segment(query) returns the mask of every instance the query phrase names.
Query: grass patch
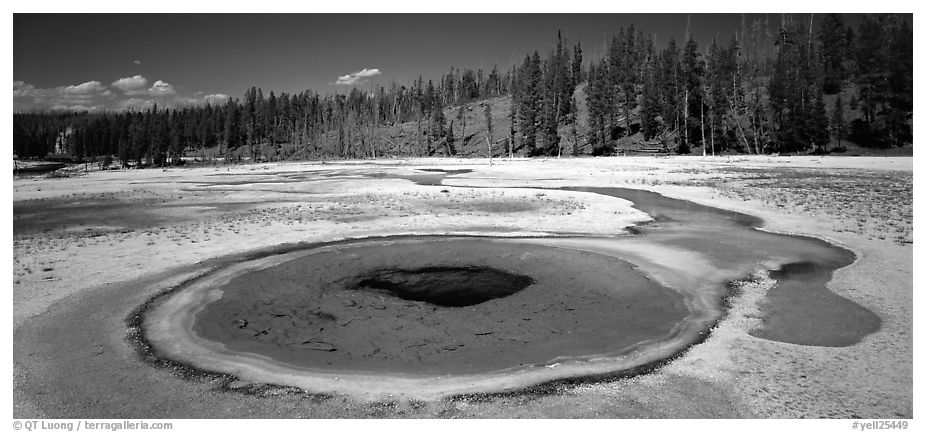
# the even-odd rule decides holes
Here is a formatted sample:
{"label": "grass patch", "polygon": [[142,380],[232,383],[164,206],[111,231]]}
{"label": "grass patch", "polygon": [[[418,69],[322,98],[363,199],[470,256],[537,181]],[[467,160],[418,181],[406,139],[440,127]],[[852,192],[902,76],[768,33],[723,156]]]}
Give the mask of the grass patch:
{"label": "grass patch", "polygon": [[913,173],[850,170],[772,169],[727,168],[724,170],[737,176],[740,180],[724,182],[716,186],[721,195],[738,199],[759,201],[768,207],[780,209],[788,213],[804,214],[815,217],[828,217],[834,221],[834,230],[838,232],[852,232],[871,239],[891,240],[899,244],[912,244],[913,218]]}

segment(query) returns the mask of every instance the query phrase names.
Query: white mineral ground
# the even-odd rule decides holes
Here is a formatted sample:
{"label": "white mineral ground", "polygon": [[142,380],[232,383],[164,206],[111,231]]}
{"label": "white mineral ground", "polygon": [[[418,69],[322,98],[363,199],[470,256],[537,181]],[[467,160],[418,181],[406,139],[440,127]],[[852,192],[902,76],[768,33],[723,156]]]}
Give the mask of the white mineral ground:
{"label": "white mineral ground", "polygon": [[[843,173],[911,175],[913,158],[800,158],[739,157],[733,158],[629,158],[497,161],[493,167],[484,160],[386,160],[371,162],[267,164],[210,168],[101,172],[65,179],[27,178],[14,180],[14,207],[53,198],[63,203],[105,199],[137,203],[135,222],[124,227],[102,217],[64,231],[14,233],[14,417],[53,417],[633,417],[848,417],[879,418],[912,416],[912,246],[843,229],[855,223],[842,213],[813,214],[758,199],[743,200],[704,180],[737,180],[743,173],[724,170],[731,167],[768,171],[791,168]],[[374,402],[341,393],[326,399],[285,393],[259,398],[237,392],[217,391],[217,379],[181,379],[174,372],[142,363],[126,338],[126,317],[146,299],[164,289],[226,263],[221,258],[290,243],[311,243],[374,236],[416,234],[542,235],[549,233],[609,236],[648,218],[624,200],[586,193],[528,189],[559,186],[632,187],[761,217],[767,230],[818,237],[851,250],[859,257],[854,264],[836,271],[829,288],[876,313],[882,320],[881,329],[849,347],[817,347],[770,341],[748,335],[763,321],[757,309],[771,283],[765,278],[745,285],[726,316],[706,340],[655,372],[631,378],[569,386],[551,394],[502,396],[485,400],[463,399],[416,400],[385,396]],[[405,180],[364,177],[363,173],[422,174],[414,168],[473,169],[446,179],[445,185],[489,186],[477,189],[420,186]],[[130,211],[123,208],[113,220],[124,219]]]}

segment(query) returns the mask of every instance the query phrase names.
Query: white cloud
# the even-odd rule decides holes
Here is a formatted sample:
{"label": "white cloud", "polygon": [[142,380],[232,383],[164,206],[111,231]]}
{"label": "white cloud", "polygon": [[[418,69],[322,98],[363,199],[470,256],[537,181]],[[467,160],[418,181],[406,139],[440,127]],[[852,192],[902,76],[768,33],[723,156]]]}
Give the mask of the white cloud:
{"label": "white cloud", "polygon": [[148,80],[144,77],[140,75],[134,75],[136,76],[121,78],[112,83],[112,87],[114,87],[124,92],[136,91],[143,89],[147,86]]}
{"label": "white cloud", "polygon": [[211,94],[203,97],[203,100],[207,103],[214,105],[220,105],[225,104],[229,100],[229,96],[224,94]]}
{"label": "white cloud", "polygon": [[141,61],[136,59],[136,60],[133,61],[134,64],[139,65],[142,63]]}
{"label": "white cloud", "polygon": [[32,96],[35,96],[35,88],[33,85],[24,83],[23,81],[14,81],[13,85],[14,95],[14,99]]}
{"label": "white cloud", "polygon": [[61,86],[53,88],[38,88],[22,81],[14,81],[14,110],[19,111],[36,109],[40,110],[44,109],[80,111],[93,111],[101,109],[105,106],[102,102],[104,98],[112,97],[112,92],[98,81],[92,81],[76,85]]}
{"label": "white cloud", "polygon": [[347,75],[339,76],[334,84],[337,85],[353,85],[360,82],[365,78],[379,75],[382,73],[378,68],[368,69],[365,68],[360,71],[352,73]]}
{"label": "white cloud", "polygon": [[148,91],[148,94],[152,96],[167,96],[176,94],[174,87],[170,84],[160,80],[157,80]]}
{"label": "white cloud", "polygon": [[101,82],[97,81],[91,81],[76,85],[67,86],[62,91],[69,94],[85,95],[102,92],[106,89],[106,86],[103,86]]}
{"label": "white cloud", "polygon": [[84,111],[95,112],[107,110],[120,110],[141,111],[150,109],[156,105],[160,108],[179,108],[187,106],[202,106],[207,103],[217,106],[224,105],[231,98],[223,93],[208,94],[199,91],[190,97],[179,93],[174,86],[166,82],[159,80],[152,85],[141,75],[117,79],[112,85],[112,90],[98,81],[91,81],[81,84],[61,86],[52,88],[37,88],[33,85],[19,80],[13,81],[13,92],[14,112],[35,111]]}

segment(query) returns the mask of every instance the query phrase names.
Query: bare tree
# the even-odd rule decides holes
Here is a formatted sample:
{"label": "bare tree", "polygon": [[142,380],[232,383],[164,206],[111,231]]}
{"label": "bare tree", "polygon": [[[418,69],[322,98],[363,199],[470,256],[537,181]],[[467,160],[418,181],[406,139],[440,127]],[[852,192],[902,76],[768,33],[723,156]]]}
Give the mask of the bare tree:
{"label": "bare tree", "polygon": [[[492,147],[493,131],[491,107],[487,102],[484,110],[487,129],[486,132],[486,141],[488,148],[488,153],[490,166],[493,165],[493,149]],[[464,123],[465,126],[465,120]]]}
{"label": "bare tree", "polygon": [[458,120],[461,122],[461,138],[460,140],[461,146],[465,146],[466,142],[465,128],[466,126],[466,120],[465,116],[466,104],[462,104],[459,108],[456,118]]}

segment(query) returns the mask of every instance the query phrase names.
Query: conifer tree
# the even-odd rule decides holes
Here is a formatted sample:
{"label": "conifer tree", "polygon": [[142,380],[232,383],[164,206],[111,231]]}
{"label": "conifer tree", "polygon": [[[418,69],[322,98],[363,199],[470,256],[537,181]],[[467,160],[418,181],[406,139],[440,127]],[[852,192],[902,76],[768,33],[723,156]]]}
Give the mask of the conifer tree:
{"label": "conifer tree", "polygon": [[583,54],[582,52],[581,43],[577,43],[573,50],[573,57],[571,63],[571,78],[574,86],[579,84],[585,81],[585,76],[583,66]]}
{"label": "conifer tree", "polygon": [[637,104],[637,87],[640,82],[640,76],[638,69],[642,60],[642,53],[638,44],[642,38],[637,33],[634,26],[630,26],[624,35],[625,39],[619,46],[623,59],[620,63],[618,74],[619,80],[618,82],[620,106],[624,121],[624,128],[628,136],[631,132],[631,121],[633,112]]}
{"label": "conifer tree", "polygon": [[886,67],[889,47],[885,35],[887,23],[881,16],[864,15],[859,28],[859,33],[854,52],[854,57],[856,68],[856,81],[859,91],[859,105],[862,112],[864,123],[870,128],[875,119],[877,112],[877,107],[883,102],[886,82],[883,78],[887,74]]}
{"label": "conifer tree", "polygon": [[827,153],[827,146],[830,139],[830,135],[829,120],[826,112],[822,89],[818,91],[813,103],[809,118],[809,122],[808,133],[811,147],[813,148],[814,153],[823,154]]}
{"label": "conifer tree", "polygon": [[602,59],[599,64],[590,64],[588,71],[588,84],[586,88],[586,95],[588,110],[588,142],[592,149],[592,155],[610,154],[611,150],[609,134],[607,130],[608,115],[610,108],[606,95],[609,91],[606,60]]}
{"label": "conifer tree", "polygon": [[684,95],[683,110],[682,116],[684,137],[683,144],[679,150],[680,154],[690,152],[690,147],[693,140],[691,135],[696,135],[700,124],[697,114],[702,103],[704,70],[697,43],[694,39],[689,39],[685,46],[681,64]]}
{"label": "conifer tree", "polygon": [[823,90],[825,94],[834,94],[839,92],[846,75],[845,61],[848,57],[848,45],[846,29],[842,15],[837,13],[831,13],[825,15],[821,23],[819,35],[821,57],[823,72]]}
{"label": "conifer tree", "polygon": [[660,53],[659,65],[655,72],[655,88],[661,91],[661,100],[660,113],[666,128],[675,132],[676,140],[683,135],[681,118],[682,88],[680,58],[680,54],[674,39],[670,38],[665,49]]}
{"label": "conifer tree", "polygon": [[837,141],[837,146],[842,148],[842,141],[846,136],[847,129],[843,110],[844,110],[841,95],[837,95],[830,123],[830,130],[832,135]]}
{"label": "conifer tree", "polygon": [[640,116],[640,122],[644,140],[650,139],[656,136],[660,131],[660,127],[659,120],[661,112],[661,104],[659,92],[655,80],[655,75],[652,71],[651,64],[646,67],[646,74],[643,82],[642,95],[642,102]]}
{"label": "conifer tree", "polygon": [[446,119],[443,111],[443,107],[439,96],[433,91],[433,86],[429,84],[428,88],[432,90],[429,94],[432,96],[431,107],[431,118],[428,137],[429,147],[429,152],[431,151],[430,144],[434,139],[440,143],[442,139],[449,157],[456,155],[456,150],[451,140],[447,140]]}
{"label": "conifer tree", "polygon": [[891,146],[899,146],[913,141],[912,130],[913,95],[913,32],[905,20],[898,24],[895,20],[890,27],[890,55],[887,65],[887,86],[886,107],[882,107],[882,115],[884,119],[887,140]]}
{"label": "conifer tree", "polygon": [[528,155],[536,155],[536,142],[538,131],[538,126],[540,125],[543,91],[541,62],[538,54],[535,50],[532,56],[527,56],[519,72],[518,126],[523,145],[526,149]]}
{"label": "conifer tree", "polygon": [[555,51],[550,56],[545,64],[545,69],[543,74],[542,101],[539,119],[540,125],[541,146],[536,153],[548,155],[558,152],[560,138],[558,133],[559,121],[561,112],[564,108],[568,110],[568,75],[563,60],[562,44],[560,40]]}

